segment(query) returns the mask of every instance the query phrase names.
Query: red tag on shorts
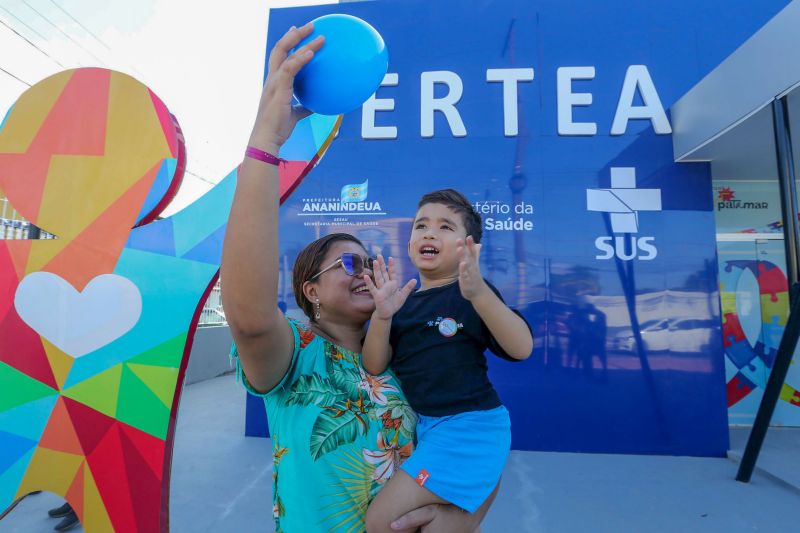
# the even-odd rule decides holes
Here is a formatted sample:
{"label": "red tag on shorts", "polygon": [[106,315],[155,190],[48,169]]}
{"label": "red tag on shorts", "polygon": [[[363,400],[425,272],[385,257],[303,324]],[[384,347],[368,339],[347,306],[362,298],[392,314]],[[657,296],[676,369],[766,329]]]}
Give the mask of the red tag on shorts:
{"label": "red tag on shorts", "polygon": [[420,486],[424,486],[425,482],[429,479],[430,475],[425,469],[421,469],[419,473],[416,477],[415,480]]}

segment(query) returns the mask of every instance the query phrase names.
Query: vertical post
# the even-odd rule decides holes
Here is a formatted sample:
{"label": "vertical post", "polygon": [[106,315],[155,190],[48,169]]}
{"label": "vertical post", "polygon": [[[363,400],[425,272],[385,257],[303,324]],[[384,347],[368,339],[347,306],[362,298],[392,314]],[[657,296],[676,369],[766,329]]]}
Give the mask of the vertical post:
{"label": "vertical post", "polygon": [[[772,102],[773,114],[773,126],[774,130],[782,213],[784,232],[784,241],[786,253],[787,273],[790,288],[800,280],[800,265],[798,251],[798,245],[800,241],[798,233],[798,213],[796,187],[796,181],[788,109],[787,95]],[[790,299],[792,295],[790,291]]]}
{"label": "vertical post", "polygon": [[749,482],[762,446],[794,353],[800,333],[800,295],[798,249],[798,214],[794,164],[789,123],[787,96],[772,102],[775,141],[782,211],[787,270],[789,282],[790,313],[770,375],[742,459],[736,478],[739,482]]}

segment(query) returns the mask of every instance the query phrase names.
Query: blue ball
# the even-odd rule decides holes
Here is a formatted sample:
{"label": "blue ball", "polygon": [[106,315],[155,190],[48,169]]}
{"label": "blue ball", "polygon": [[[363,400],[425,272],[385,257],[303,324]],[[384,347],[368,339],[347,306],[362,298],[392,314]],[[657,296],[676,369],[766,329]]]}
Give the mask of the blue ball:
{"label": "blue ball", "polygon": [[388,69],[388,52],[382,37],[370,24],[356,17],[343,14],[324,15],[314,20],[314,32],[300,43],[298,48],[322,34],[325,38],[325,45],[296,76],[294,84],[294,94],[298,101],[309,110],[322,115],[336,115],[346,113],[359,107],[376,91]]}

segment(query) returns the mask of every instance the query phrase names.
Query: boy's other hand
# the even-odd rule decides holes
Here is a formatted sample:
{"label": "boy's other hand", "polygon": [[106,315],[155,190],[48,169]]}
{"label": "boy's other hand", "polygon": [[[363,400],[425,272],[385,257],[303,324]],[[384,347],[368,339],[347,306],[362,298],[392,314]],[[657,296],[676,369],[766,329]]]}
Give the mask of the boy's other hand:
{"label": "boy's other hand", "polygon": [[390,257],[387,265],[382,256],[378,255],[377,259],[374,263],[373,280],[366,273],[363,278],[373,298],[376,308],[373,317],[385,320],[390,319],[402,306],[416,285],[416,280],[412,279],[401,288],[394,270],[394,259]]}
{"label": "boy's other hand", "polygon": [[488,288],[481,274],[479,261],[481,245],[474,242],[472,236],[467,236],[465,241],[457,240],[457,252],[459,259],[459,285],[462,296],[467,300],[471,300],[478,296]]}

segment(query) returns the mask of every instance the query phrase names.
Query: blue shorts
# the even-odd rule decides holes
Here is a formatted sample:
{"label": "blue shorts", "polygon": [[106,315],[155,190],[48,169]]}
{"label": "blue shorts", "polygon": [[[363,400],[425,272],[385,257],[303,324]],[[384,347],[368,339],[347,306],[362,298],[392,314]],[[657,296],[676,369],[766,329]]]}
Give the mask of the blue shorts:
{"label": "blue shorts", "polygon": [[485,411],[472,411],[444,417],[431,417],[420,415],[417,425],[417,446],[411,456],[400,467],[421,485],[443,499],[469,512],[475,512],[491,493],[499,481],[510,450],[511,436],[509,414],[504,406]]}

